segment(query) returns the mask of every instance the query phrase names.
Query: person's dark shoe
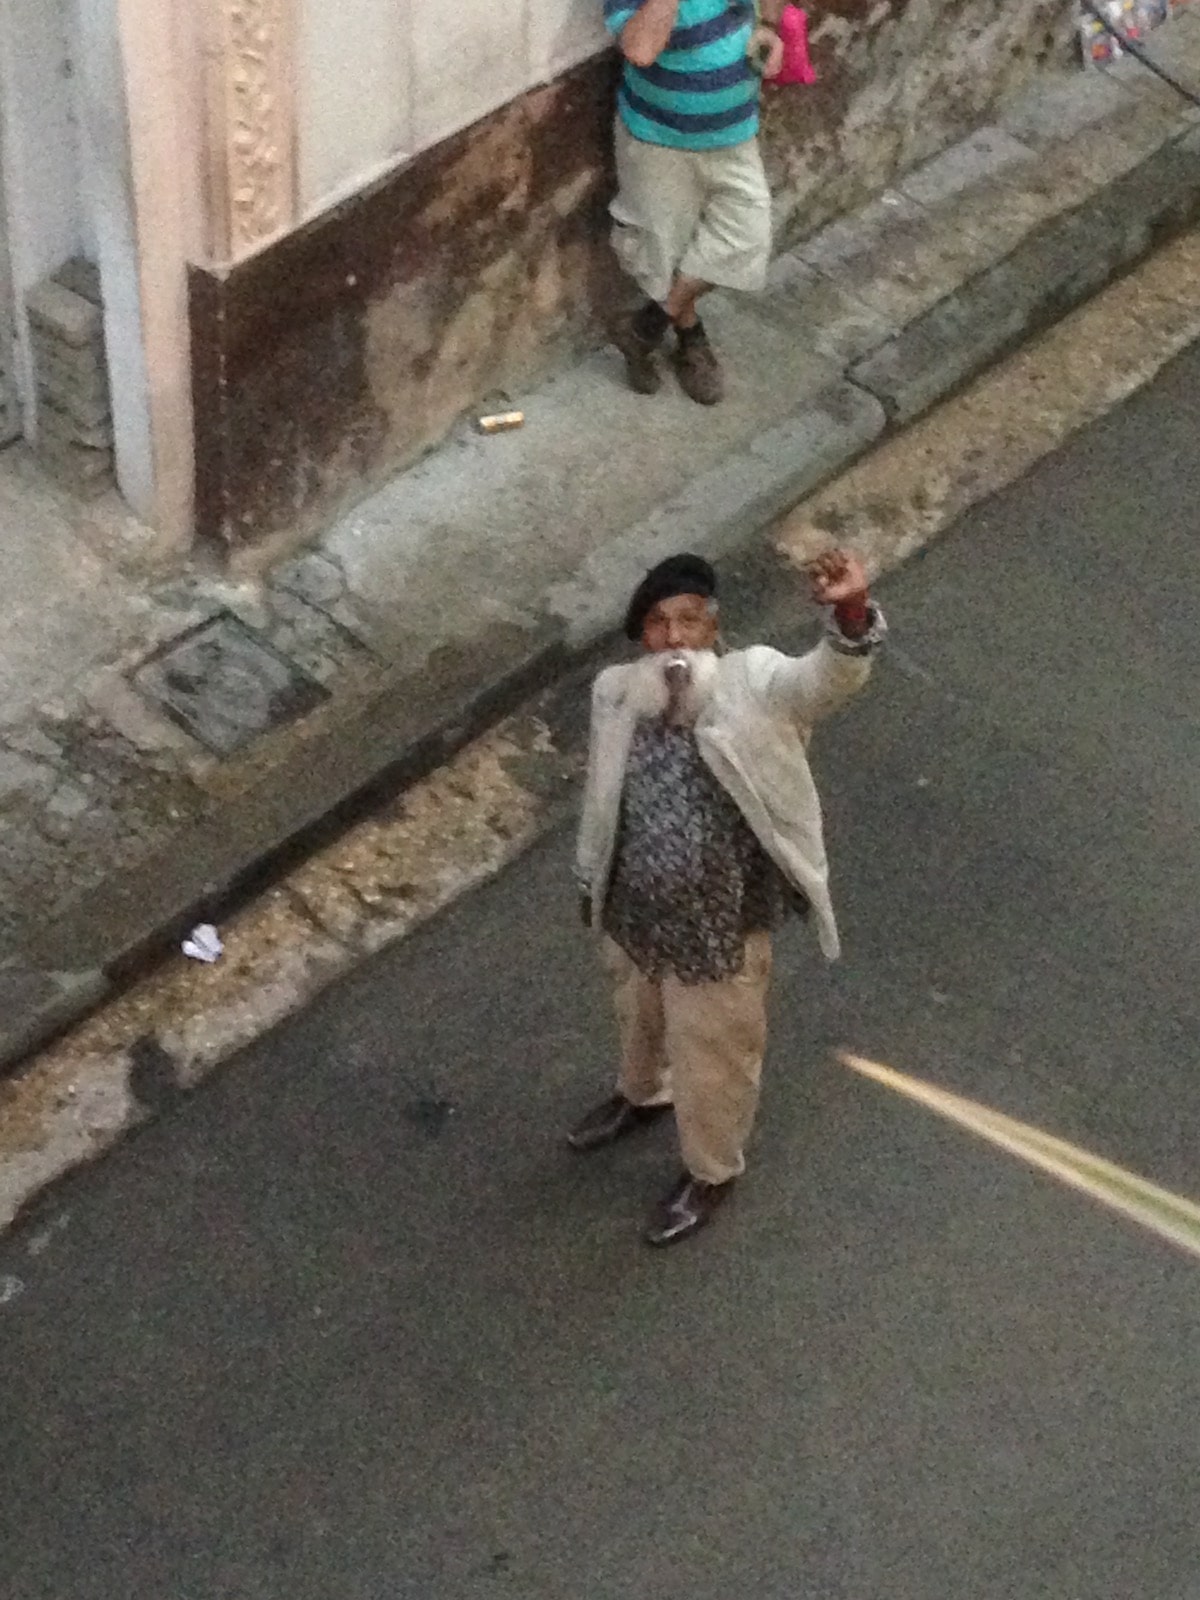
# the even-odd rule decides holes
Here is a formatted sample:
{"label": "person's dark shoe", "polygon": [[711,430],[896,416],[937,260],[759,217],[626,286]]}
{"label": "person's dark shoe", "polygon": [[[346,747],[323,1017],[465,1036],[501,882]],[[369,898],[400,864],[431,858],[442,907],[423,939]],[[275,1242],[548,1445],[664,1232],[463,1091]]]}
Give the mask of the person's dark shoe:
{"label": "person's dark shoe", "polygon": [[682,389],[696,403],[707,406],[715,405],[723,399],[725,391],[724,379],[720,365],[702,324],[697,322],[692,328],[677,330],[677,341],[673,358],[676,373]]}
{"label": "person's dark shoe", "polygon": [[666,1104],[643,1106],[635,1105],[622,1095],[617,1094],[596,1107],[569,1133],[567,1141],[571,1148],[579,1152],[586,1152],[600,1148],[615,1142],[637,1128],[657,1119],[672,1108]]}
{"label": "person's dark shoe", "polygon": [[657,1247],[668,1246],[690,1236],[706,1225],[733,1187],[733,1179],[719,1185],[706,1183],[685,1173],[657,1208],[644,1236],[647,1243]]}
{"label": "person's dark shoe", "polygon": [[623,315],[614,322],[611,332],[613,341],[625,361],[627,378],[631,388],[639,394],[650,395],[658,393],[662,384],[662,375],[658,355],[661,345],[661,337],[656,339],[648,338],[639,325],[639,313],[631,312]]}

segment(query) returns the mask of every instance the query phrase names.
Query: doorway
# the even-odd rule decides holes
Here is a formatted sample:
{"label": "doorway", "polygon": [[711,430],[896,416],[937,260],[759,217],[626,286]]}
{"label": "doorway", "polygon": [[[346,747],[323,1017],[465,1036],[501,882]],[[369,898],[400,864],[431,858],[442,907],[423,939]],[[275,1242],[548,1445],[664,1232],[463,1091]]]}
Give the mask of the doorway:
{"label": "doorway", "polygon": [[22,436],[35,444],[39,429],[39,389],[49,377],[29,315],[28,298],[72,263],[96,264],[97,249],[92,208],[87,202],[77,69],[82,12],[93,0],[0,0],[0,369],[0,444]]}

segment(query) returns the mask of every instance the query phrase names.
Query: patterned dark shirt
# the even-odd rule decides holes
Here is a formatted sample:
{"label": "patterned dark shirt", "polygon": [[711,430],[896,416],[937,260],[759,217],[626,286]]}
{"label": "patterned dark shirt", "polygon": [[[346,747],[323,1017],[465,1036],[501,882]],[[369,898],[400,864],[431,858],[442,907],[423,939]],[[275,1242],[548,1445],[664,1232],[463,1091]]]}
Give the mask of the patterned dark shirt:
{"label": "patterned dark shirt", "polygon": [[785,881],[734,804],[702,759],[693,730],[657,719],[640,721],[634,733],[625,777],[614,869],[603,917],[603,928],[649,978],[673,975],[686,985],[727,980],[742,970],[747,935],[775,926],[785,905]]}

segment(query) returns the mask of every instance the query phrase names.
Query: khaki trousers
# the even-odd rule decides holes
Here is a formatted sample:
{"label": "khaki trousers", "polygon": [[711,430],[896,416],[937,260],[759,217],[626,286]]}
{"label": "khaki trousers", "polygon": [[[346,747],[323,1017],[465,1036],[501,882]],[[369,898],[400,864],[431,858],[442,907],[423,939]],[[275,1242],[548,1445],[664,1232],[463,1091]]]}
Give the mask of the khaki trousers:
{"label": "khaki trousers", "polygon": [[648,979],[612,939],[604,942],[604,960],[615,982],[615,1002],[621,1042],[620,1092],[635,1105],[673,1104],[684,1163],[693,1177],[709,1183],[724,1183],[745,1170],[744,1152],[757,1109],[766,1036],[766,1001],[772,960],[771,935],[759,932],[748,939],[743,970],[731,980],[688,986],[669,976],[659,981]]}
{"label": "khaki trousers", "polygon": [[656,302],[667,299],[676,272],[708,284],[740,291],[760,291],[766,283],[772,245],[771,198],[757,138],[729,148],[692,152],[636,140],[617,116],[615,147],[619,192],[611,207],[614,249],[625,272]]}

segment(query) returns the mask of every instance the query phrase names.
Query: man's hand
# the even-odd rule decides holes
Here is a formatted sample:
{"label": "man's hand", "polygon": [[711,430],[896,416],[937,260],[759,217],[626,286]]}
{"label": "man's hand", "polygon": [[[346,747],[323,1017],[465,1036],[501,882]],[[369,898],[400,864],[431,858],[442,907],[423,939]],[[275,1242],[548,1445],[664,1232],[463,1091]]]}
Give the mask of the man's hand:
{"label": "man's hand", "polygon": [[813,597],[817,604],[824,606],[860,606],[866,603],[869,586],[866,570],[861,560],[851,552],[833,549],[816,558],[808,567]]}
{"label": "man's hand", "polygon": [[784,64],[784,50],[783,41],[771,27],[758,27],[751,36],[748,52],[751,60],[764,78],[769,80],[778,76]]}

